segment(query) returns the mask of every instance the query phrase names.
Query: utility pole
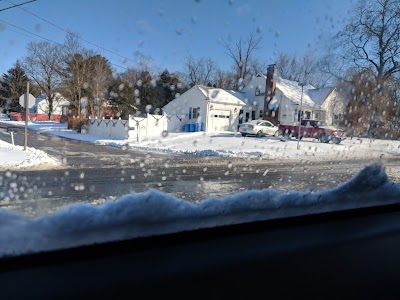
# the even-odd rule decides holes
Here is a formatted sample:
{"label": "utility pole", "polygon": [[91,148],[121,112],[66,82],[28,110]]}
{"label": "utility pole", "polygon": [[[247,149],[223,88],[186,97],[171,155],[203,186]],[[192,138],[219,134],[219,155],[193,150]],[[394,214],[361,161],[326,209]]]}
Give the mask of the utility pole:
{"label": "utility pole", "polygon": [[301,94],[300,111],[300,116],[299,120],[298,133],[297,146],[297,150],[301,149],[300,148],[299,141],[300,143],[300,134],[302,119],[302,112],[303,96],[303,89],[305,84],[304,83],[300,83],[297,85],[301,86],[302,89]]}
{"label": "utility pole", "polygon": [[28,105],[29,93],[29,80],[27,83],[27,88],[25,100],[25,126],[24,143],[24,151],[26,151],[28,142],[28,127],[29,109]]}

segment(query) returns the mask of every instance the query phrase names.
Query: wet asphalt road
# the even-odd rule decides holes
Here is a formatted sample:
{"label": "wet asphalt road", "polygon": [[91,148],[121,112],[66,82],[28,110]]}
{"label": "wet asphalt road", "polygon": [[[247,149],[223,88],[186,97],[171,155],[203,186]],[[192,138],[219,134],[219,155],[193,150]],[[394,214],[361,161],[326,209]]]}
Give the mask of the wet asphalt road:
{"label": "wet asphalt road", "polygon": [[[334,187],[348,179],[372,161],[297,161],[287,162],[253,159],[239,159],[170,154],[141,151],[92,144],[31,131],[29,133],[28,146],[42,150],[64,162],[63,168],[46,170],[4,171],[0,172],[0,206],[10,208],[25,214],[35,216],[50,213],[69,203],[80,201],[98,204],[102,203],[107,199],[116,199],[125,194],[143,192],[151,188],[165,192],[190,201],[200,201],[210,197],[223,197],[247,190],[271,188],[281,191],[318,191]],[[385,159],[385,166],[399,166],[397,158]],[[23,146],[23,133],[21,128],[21,133],[15,134],[15,143]],[[0,139],[11,142],[10,136],[0,133]],[[4,124],[0,124],[0,131],[4,128]]]}

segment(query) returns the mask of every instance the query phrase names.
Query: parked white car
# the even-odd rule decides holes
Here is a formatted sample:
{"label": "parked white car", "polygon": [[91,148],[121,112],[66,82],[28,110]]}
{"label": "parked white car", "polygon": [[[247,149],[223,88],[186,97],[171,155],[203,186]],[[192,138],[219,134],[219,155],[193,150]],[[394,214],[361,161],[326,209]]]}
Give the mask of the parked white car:
{"label": "parked white car", "polygon": [[278,134],[278,126],[276,126],[272,123],[268,121],[264,120],[253,120],[248,122],[241,124],[239,128],[239,132],[244,136],[251,135],[255,135],[259,137],[267,135],[272,135],[277,136]]}

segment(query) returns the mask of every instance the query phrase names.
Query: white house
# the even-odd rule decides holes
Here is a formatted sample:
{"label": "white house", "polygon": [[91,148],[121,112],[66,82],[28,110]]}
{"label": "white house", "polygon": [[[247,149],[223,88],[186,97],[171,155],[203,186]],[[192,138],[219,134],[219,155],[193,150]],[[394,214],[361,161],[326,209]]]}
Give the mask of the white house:
{"label": "white house", "polygon": [[239,91],[226,90],[196,85],[162,108],[169,118],[168,131],[237,131],[238,124],[257,119],[266,119],[276,123],[296,125],[301,117],[305,119],[314,119],[323,120],[330,124],[336,124],[345,109],[346,104],[335,88],[328,88],[318,89],[309,84],[301,86],[298,82],[284,79],[277,76],[275,66],[271,64],[268,68],[267,75],[259,74],[253,78],[250,82]]}
{"label": "white house", "polygon": [[331,90],[331,91],[321,105],[321,108],[326,111],[326,120],[327,124],[332,125],[339,125],[344,119],[344,115],[347,109],[347,106],[351,97],[351,86],[346,88],[342,88],[338,91],[337,87]]}
{"label": "white house", "polygon": [[[34,107],[31,109],[31,113],[42,114],[48,114],[49,110],[49,106],[48,99],[46,94],[42,94],[42,95],[37,98],[36,97],[36,102]],[[71,103],[63,97],[60,93],[56,93],[56,95],[53,101],[53,107],[52,114],[55,115],[61,115],[62,113],[63,107],[68,107]]]}
{"label": "white house", "polygon": [[244,97],[243,93],[234,91],[196,85],[163,107],[163,111],[167,116],[169,120],[168,125],[168,131],[172,132],[189,131],[204,131],[208,132],[217,131],[234,131],[238,128],[240,110],[245,104],[243,101]]}
{"label": "white house", "polygon": [[[255,119],[268,119],[276,123],[289,124],[294,124],[298,121],[300,114],[300,107],[302,101],[302,114],[303,118],[318,119],[325,120],[325,112],[318,102],[322,103],[327,94],[327,91],[322,91],[310,85],[300,86],[298,82],[284,79],[272,74],[268,79],[268,75],[258,74],[240,91],[245,94],[246,100],[246,106],[243,107],[242,117],[240,122],[244,122]],[[269,86],[266,84],[270,81]]]}

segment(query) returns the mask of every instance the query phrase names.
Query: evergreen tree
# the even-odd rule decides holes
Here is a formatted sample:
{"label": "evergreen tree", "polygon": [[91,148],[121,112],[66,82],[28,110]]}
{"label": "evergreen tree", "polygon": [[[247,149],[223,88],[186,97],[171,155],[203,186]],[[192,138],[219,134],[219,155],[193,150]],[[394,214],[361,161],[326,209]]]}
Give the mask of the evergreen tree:
{"label": "evergreen tree", "polygon": [[160,74],[156,84],[157,96],[154,103],[155,108],[159,108],[160,109],[164,106],[171,101],[175,99],[176,96],[184,92],[180,79],[178,75],[174,73],[169,73],[169,70],[165,70]]}
{"label": "evergreen tree", "polygon": [[0,106],[6,110],[18,112],[24,111],[24,108],[20,106],[19,101],[19,97],[25,93],[26,93],[26,87],[29,80],[24,70],[21,66],[18,59],[13,68],[9,69],[6,73],[4,73],[0,82]]}

